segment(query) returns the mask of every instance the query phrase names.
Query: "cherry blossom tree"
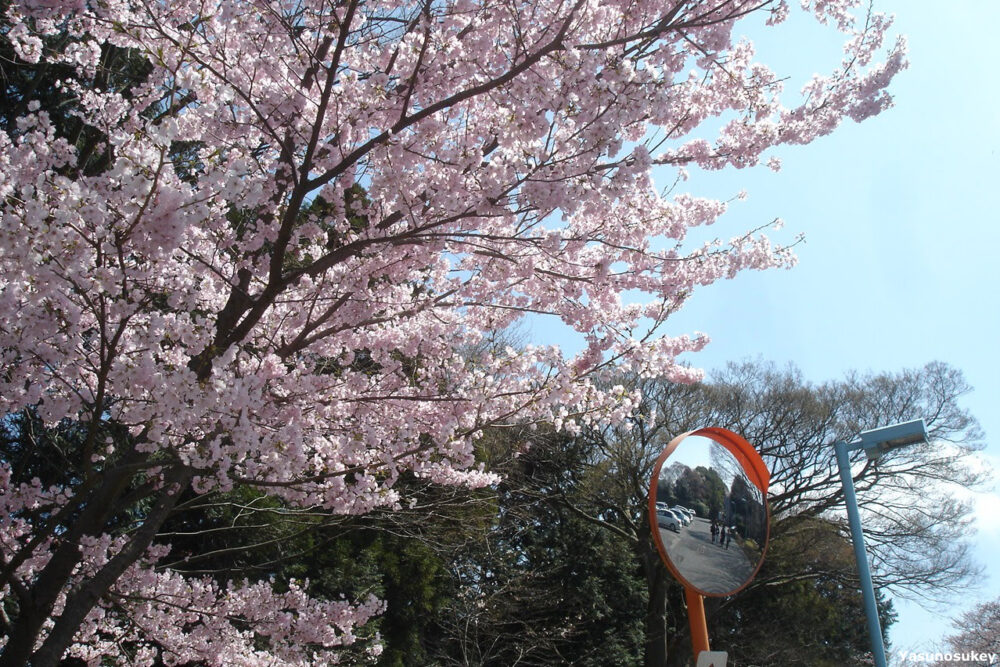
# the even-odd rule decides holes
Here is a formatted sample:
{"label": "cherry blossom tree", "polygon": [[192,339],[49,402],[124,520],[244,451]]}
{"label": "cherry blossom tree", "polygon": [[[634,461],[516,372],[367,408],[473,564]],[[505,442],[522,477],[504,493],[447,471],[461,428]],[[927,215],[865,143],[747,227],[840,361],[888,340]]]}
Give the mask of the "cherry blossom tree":
{"label": "cherry blossom tree", "polygon": [[946,638],[947,650],[938,652],[952,659],[938,660],[933,667],[942,667],[947,664],[960,665],[964,667],[995,667],[1000,664],[1000,598],[980,603],[973,608],[960,614],[953,622],[956,632]]}
{"label": "cherry blossom tree", "polygon": [[[546,420],[569,432],[596,420],[617,421],[630,412],[635,396],[598,381],[615,366],[680,382],[697,378],[675,358],[705,345],[705,336],[665,336],[661,326],[695,288],[749,269],[788,266],[790,251],[751,231],[724,243],[683,246],[687,230],[716,221],[726,203],[655,188],[651,171],[744,168],[771,159],[780,145],[807,143],[834,130],[843,119],[863,120],[891,104],[885,87],[905,63],[903,42],[884,44],[890,20],[851,0],[802,0],[802,9],[845,35],[843,61],[788,102],[780,76],[756,60],[752,43],[733,40],[733,25],[753,12],[778,25],[791,11],[784,0],[578,0],[383,2],[376,0],[28,0],[8,6],[0,34],[18,66],[37,79],[64,71],[50,86],[67,105],[45,106],[34,83],[7,95],[17,117],[0,135],[0,415],[31,411],[51,426],[71,420],[83,436],[58,484],[30,476],[31,448],[0,461],[4,665],[52,665],[67,655],[90,661],[284,665],[333,659],[381,604],[375,599],[329,602],[310,598],[306,584],[199,580],[156,565],[170,547],[156,541],[157,530],[183,496],[251,485],[289,504],[337,514],[357,514],[406,502],[393,487],[404,473],[443,484],[484,485],[495,478],[475,464],[474,445],[484,428]],[[486,354],[480,341],[531,313],[557,318],[586,338],[586,349],[571,357],[548,345]],[[124,84],[114,69],[115,53],[143,63]],[[58,119],[69,118],[84,130],[66,133]]]}

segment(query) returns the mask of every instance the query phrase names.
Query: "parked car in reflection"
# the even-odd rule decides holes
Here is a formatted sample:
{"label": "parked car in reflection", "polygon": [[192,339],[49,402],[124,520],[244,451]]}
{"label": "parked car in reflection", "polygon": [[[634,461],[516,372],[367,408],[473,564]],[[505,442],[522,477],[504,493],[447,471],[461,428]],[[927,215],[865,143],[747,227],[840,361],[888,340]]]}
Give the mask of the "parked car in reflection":
{"label": "parked car in reflection", "polygon": [[658,508],[656,513],[657,517],[657,522],[659,527],[668,529],[679,533],[682,526],[686,525],[680,514],[669,509],[661,510]]}
{"label": "parked car in reflection", "polygon": [[687,508],[679,505],[669,509],[678,514],[684,519],[685,525],[690,524],[694,517],[694,511]]}

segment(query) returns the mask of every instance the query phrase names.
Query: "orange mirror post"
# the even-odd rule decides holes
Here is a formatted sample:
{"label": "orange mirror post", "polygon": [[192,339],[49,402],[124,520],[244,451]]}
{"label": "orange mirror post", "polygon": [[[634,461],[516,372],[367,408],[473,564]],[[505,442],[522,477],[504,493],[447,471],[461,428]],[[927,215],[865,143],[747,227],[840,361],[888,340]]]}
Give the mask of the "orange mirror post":
{"label": "orange mirror post", "polygon": [[706,619],[704,608],[704,597],[692,588],[685,586],[685,594],[694,658],[696,662],[700,652],[710,650]]}

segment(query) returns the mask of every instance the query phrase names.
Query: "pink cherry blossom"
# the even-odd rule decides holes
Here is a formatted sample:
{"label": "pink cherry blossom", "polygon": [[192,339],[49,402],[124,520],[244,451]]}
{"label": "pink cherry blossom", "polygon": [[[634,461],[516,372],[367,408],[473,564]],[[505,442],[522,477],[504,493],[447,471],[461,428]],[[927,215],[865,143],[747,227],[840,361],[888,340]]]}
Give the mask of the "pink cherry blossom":
{"label": "pink cherry blossom", "polygon": [[[748,41],[733,42],[733,24],[753,9],[779,24],[790,10],[786,1],[532,0],[516,4],[455,0],[434,3],[207,0],[9,3],[5,39],[24,63],[54,63],[77,72],[59,83],[111,158],[102,170],[84,169],[88,155],[61,133],[36,99],[0,141],[0,415],[34,406],[49,424],[73,418],[94,432],[107,420],[127,427],[131,439],[89,439],[76,483],[58,489],[15,478],[10,462],[0,461],[1,590],[45,622],[16,619],[0,661],[42,664],[67,653],[94,663],[153,660],[234,665],[311,665],[306,645],[329,661],[381,607],[376,599],[332,603],[310,598],[305,583],[279,595],[265,582],[215,583],[157,567],[156,530],[183,489],[202,493],[250,484],[294,505],[351,515],[402,505],[394,483],[405,470],[442,484],[484,486],[498,478],[476,464],[475,442],[490,426],[547,421],[572,433],[583,424],[623,419],[636,399],[604,382],[615,367],[689,383],[700,376],[677,359],[706,345],[708,336],[669,331],[669,317],[700,286],[753,270],[793,265],[790,249],[755,232],[693,248],[685,243],[688,229],[720,221],[728,204],[662,188],[708,170],[780,164],[781,146],[812,142],[848,119],[861,120],[888,108],[890,80],[906,65],[904,42],[885,43],[890,20],[851,0],[804,0],[803,8],[845,35],[844,58],[791,96]],[[546,344],[498,353],[480,343],[531,314],[557,319],[580,334],[586,346],[574,356]],[[111,483],[124,474],[151,480],[145,524],[127,535],[88,522],[90,508],[123,509]],[[112,46],[146,59],[151,72],[127,90],[95,84],[101,54]],[[68,531],[55,518],[28,520],[28,508],[45,505],[46,516],[75,518]],[[188,145],[194,174],[184,173],[175,153]],[[252,624],[255,641],[231,617]],[[138,653],[128,657],[119,648],[126,639]]]}

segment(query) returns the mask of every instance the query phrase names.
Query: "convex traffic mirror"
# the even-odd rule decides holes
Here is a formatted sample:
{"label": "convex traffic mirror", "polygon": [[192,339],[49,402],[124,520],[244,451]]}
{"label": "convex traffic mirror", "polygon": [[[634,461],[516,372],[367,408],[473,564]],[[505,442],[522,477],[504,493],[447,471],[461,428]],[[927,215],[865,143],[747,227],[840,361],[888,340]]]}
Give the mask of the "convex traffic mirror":
{"label": "convex traffic mirror", "polygon": [[756,450],[742,437],[726,429],[708,427],[678,436],[665,447],[654,467],[649,493],[649,518],[655,544],[669,570],[684,586],[705,596],[721,597],[736,593],[750,582],[762,563],[769,533],[769,520],[766,497],[770,475]]}

